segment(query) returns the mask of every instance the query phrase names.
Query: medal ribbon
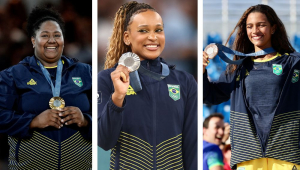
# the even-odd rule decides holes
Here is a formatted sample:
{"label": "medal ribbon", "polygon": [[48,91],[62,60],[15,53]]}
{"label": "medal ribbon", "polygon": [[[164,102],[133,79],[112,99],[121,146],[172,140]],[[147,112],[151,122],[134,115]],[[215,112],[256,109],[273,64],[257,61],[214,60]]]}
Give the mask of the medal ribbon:
{"label": "medal ribbon", "polygon": [[51,86],[52,91],[53,95],[53,97],[59,97],[60,93],[61,85],[62,69],[63,67],[61,59],[59,59],[57,67],[56,77],[55,84],[55,88],[54,86],[51,79],[50,74],[46,68],[44,68],[44,67],[38,59],[38,63],[44,75],[48,82]]}
{"label": "medal ribbon", "polygon": [[[272,47],[264,49],[260,51],[252,53],[246,54],[233,50],[223,45],[219,44],[215,44],[218,48],[218,53],[217,55],[224,61],[231,64],[236,64],[238,65],[242,63],[244,59],[249,58],[247,57],[258,56],[269,54],[275,52],[277,52]],[[223,52],[234,55],[240,56],[241,59],[237,60],[234,60],[234,61],[228,58]]]}
{"label": "medal ribbon", "polygon": [[161,62],[162,68],[162,74],[159,74],[151,71],[145,68],[141,65],[140,66],[138,70],[140,72],[143,74],[144,74],[154,79],[159,81],[162,80],[169,75],[169,71],[170,73],[168,65],[165,64]]}
{"label": "medal ribbon", "polygon": [[162,74],[159,74],[151,71],[145,68],[141,65],[140,66],[138,70],[131,72],[130,73],[130,83],[135,92],[142,90],[142,87],[138,73],[138,71],[145,75],[150,77],[154,79],[159,81],[163,79],[169,75],[170,71],[169,72],[169,68],[166,64],[162,63],[161,62],[162,68]]}

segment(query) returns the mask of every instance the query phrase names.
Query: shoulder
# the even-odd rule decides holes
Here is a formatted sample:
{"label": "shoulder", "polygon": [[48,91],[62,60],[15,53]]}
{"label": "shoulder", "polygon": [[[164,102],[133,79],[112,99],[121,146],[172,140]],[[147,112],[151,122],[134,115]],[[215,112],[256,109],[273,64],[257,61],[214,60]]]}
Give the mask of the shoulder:
{"label": "shoulder", "polygon": [[98,78],[103,77],[110,76],[110,74],[116,69],[114,68],[109,68],[111,69],[106,69],[99,72],[98,74]]}
{"label": "shoulder", "polygon": [[98,75],[98,82],[101,81],[111,81],[110,74],[116,69],[114,68],[109,68],[111,69],[106,69],[99,72]]}
{"label": "shoulder", "polygon": [[92,70],[92,69],[91,65],[85,63],[79,62],[79,60],[75,58],[70,58],[66,56],[62,56],[61,58],[63,62],[66,62],[69,66],[71,65],[75,65],[76,70],[77,69],[81,69]]}
{"label": "shoulder", "polygon": [[1,75],[4,76],[2,75],[7,75],[11,77],[18,76],[24,76],[24,72],[25,74],[26,72],[31,70],[29,68],[29,64],[28,60],[31,60],[32,57],[27,57],[21,61],[17,64],[10,67],[1,71]]}
{"label": "shoulder", "polygon": [[300,53],[298,52],[294,52],[289,54],[291,56],[297,57],[300,57]]}
{"label": "shoulder", "polygon": [[77,64],[76,62],[76,67],[77,69],[86,70],[91,72],[92,70],[92,69],[91,65],[84,63],[78,62]]}
{"label": "shoulder", "polygon": [[212,151],[219,152],[220,151],[221,153],[221,151],[218,145],[204,141],[203,142],[203,152],[208,152]]}

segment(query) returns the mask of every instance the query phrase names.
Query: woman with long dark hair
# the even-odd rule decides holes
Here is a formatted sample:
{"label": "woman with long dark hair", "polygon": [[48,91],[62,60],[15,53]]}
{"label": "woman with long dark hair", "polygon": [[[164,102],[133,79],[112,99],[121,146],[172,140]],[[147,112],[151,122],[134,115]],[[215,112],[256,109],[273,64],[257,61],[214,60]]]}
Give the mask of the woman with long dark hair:
{"label": "woman with long dark hair", "polygon": [[[276,51],[272,53],[247,58],[239,65],[229,64],[227,69],[220,77],[218,82],[209,82],[205,68],[209,63],[207,54],[203,52],[204,92],[204,103],[211,104],[218,104],[231,99],[231,113],[230,117],[231,127],[231,146],[232,150],[231,165],[232,168],[257,169],[292,169],[294,166],[300,168],[300,162],[299,135],[300,129],[300,107],[299,103],[300,99],[299,86],[300,54],[295,52],[289,41],[284,25],[271,7],[260,4],[249,8],[244,13],[229,37],[237,30],[236,37],[233,46],[234,50],[244,53],[248,53],[257,52],[271,47]],[[236,54],[234,60],[241,59]]]}

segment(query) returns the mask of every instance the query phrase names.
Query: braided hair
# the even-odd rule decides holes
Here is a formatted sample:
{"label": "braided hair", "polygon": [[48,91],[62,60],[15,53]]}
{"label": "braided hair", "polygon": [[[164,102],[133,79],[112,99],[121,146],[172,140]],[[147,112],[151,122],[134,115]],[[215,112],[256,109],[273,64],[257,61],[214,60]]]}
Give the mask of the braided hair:
{"label": "braided hair", "polygon": [[127,27],[131,24],[132,20],[132,16],[133,16],[139,13],[144,12],[148,10],[156,11],[154,8],[147,4],[143,3],[139,3],[135,1],[131,1],[122,5],[117,12],[114,19],[114,24],[112,36],[111,35],[108,51],[106,55],[105,68],[105,69],[112,68],[118,61],[121,55],[126,52],[131,52],[131,48],[124,43],[123,40],[124,31],[127,31]]}
{"label": "braided hair", "polygon": [[35,37],[36,35],[36,31],[41,28],[40,27],[43,22],[50,20],[57,22],[61,29],[64,36],[65,29],[64,31],[64,22],[60,14],[55,10],[51,8],[45,8],[35,7],[31,12],[27,20],[27,32],[29,37]]}

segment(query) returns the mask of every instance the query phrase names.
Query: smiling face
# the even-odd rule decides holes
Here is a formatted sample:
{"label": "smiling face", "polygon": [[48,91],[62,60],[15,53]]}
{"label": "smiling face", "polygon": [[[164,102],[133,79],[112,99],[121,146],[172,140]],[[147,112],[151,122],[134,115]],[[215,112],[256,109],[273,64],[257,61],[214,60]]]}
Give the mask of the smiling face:
{"label": "smiling face", "polygon": [[247,34],[249,39],[253,44],[255,48],[255,51],[259,51],[263,49],[268,48],[272,46],[271,41],[271,36],[275,31],[276,26],[275,25],[271,26],[271,25],[267,19],[266,15],[262,13],[258,12],[253,12],[249,14],[247,18],[246,23]]}
{"label": "smiling face", "polygon": [[53,66],[57,65],[57,62],[60,58],[61,57],[64,46],[64,40],[61,28],[60,27],[57,22],[50,20],[44,22],[40,25],[40,29],[39,29],[35,32],[36,36],[31,38],[32,44],[33,42],[35,56],[41,61],[44,66]]}
{"label": "smiling face", "polygon": [[211,143],[213,143],[217,145],[220,145],[222,141],[222,139],[224,135],[224,122],[221,118],[217,117],[212,117],[209,121],[208,128],[203,128],[203,139],[208,142]]}
{"label": "smiling face", "polygon": [[141,60],[148,59],[152,60],[156,58],[160,55],[164,48],[165,44],[165,37],[163,29],[163,23],[162,19],[158,13],[151,10],[146,10],[148,11],[142,12],[132,16],[131,21],[126,29],[129,30],[124,32],[124,43],[128,45],[130,45],[132,52],[136,54],[140,57]]}

